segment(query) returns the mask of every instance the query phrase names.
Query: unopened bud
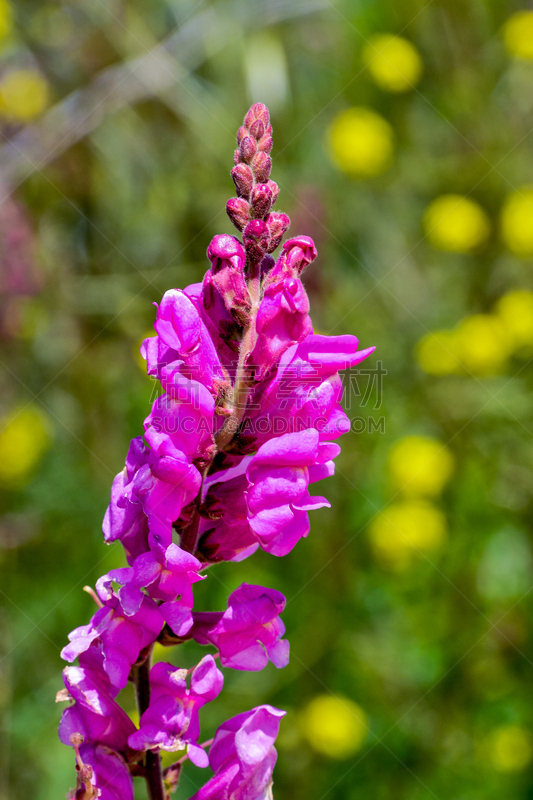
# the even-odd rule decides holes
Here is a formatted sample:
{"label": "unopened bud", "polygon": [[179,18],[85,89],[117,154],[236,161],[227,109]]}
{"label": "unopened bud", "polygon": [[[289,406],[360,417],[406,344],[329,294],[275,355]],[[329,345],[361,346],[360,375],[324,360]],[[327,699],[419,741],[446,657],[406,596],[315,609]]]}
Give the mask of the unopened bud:
{"label": "unopened bud", "polygon": [[237,134],[237,145],[240,145],[240,143],[244,137],[248,135],[248,133],[247,129],[243,126],[241,126],[238,131]]}
{"label": "unopened bud", "polygon": [[250,136],[245,136],[242,140],[240,144],[240,154],[241,160],[249,164],[257,151],[257,144],[254,138]]}
{"label": "unopened bud", "polygon": [[238,147],[234,152],[234,163],[235,165],[239,164],[241,160],[240,150]]}
{"label": "unopened bud", "polygon": [[251,217],[251,211],[249,203],[243,198],[232,198],[227,202],[226,209],[227,213],[232,222],[239,231],[242,231]]}
{"label": "unopened bud", "polygon": [[262,103],[256,103],[251,106],[244,119],[244,126],[249,129],[255,120],[261,120],[266,128],[269,124],[269,112],[267,107]]}
{"label": "unopened bud", "polygon": [[269,153],[271,152],[273,145],[273,138],[271,134],[266,134],[258,141],[258,150],[262,152]]}
{"label": "unopened bud", "polygon": [[256,119],[250,127],[249,131],[250,135],[254,137],[256,140],[260,140],[264,136],[265,132],[265,125],[260,119]]}
{"label": "unopened bud", "polygon": [[270,238],[268,225],[263,220],[252,220],[247,225],[243,233],[243,242],[250,260],[256,263],[261,260],[269,248],[269,238]]}
{"label": "unopened bud", "polygon": [[272,203],[272,192],[268,184],[261,183],[255,186],[252,191],[251,202],[254,217],[257,219],[264,219],[271,209]]}
{"label": "unopened bud", "polygon": [[233,168],[231,173],[236,189],[238,195],[247,199],[250,197],[254,181],[254,178],[252,170],[248,165],[240,163]]}
{"label": "unopened bud", "polygon": [[257,182],[264,183],[269,179],[272,164],[271,159],[265,152],[257,152],[253,158],[251,165]]}
{"label": "unopened bud", "polygon": [[268,249],[269,253],[273,252],[279,245],[285,233],[290,225],[290,218],[285,213],[273,212],[268,215],[266,221],[270,235],[270,241]]}
{"label": "unopened bud", "polygon": [[272,195],[272,205],[274,205],[279,194],[279,188],[277,184],[277,183],[272,180],[269,179],[267,182],[268,187],[271,189]]}

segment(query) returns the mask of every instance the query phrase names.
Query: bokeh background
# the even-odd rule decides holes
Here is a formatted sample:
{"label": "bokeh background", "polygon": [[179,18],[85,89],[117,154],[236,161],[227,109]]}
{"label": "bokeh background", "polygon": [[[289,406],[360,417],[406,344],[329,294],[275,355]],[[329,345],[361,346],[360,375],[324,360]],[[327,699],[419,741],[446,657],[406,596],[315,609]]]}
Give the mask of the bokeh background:
{"label": "bokeh background", "polygon": [[[167,288],[199,281],[206,268],[205,250],[213,234],[233,230],[223,210],[230,195],[233,136],[251,100],[270,104],[275,137],[273,178],[281,185],[279,208],[292,215],[292,233],[313,235],[321,254],[305,277],[317,331],[331,334],[356,333],[363,346],[378,346],[362,372],[346,376],[346,401],[354,430],[343,438],[336,477],[324,488],[333,508],[313,513],[311,535],[283,560],[260,553],[242,564],[217,567],[196,593],[198,608],[224,608],[228,592],[245,580],[280,589],[289,600],[284,615],[293,652],[290,667],[250,674],[227,671],[225,691],[203,714],[204,739],[232,714],[266,701],[289,710],[279,740],[275,795],[278,800],[533,799],[532,613],[533,559],[530,527],[533,468],[531,369],[533,340],[533,12],[526,4],[496,0],[104,0],[0,0],[0,604],[0,798],[57,800],[74,784],[72,753],[55,739],[61,708],[53,702],[61,683],[60,650],[70,629],[87,621],[94,605],[82,587],[121,562],[121,547],[102,544],[101,524],[113,476],[121,469],[129,438],[137,435],[158,388],[145,376],[137,349],[153,322],[153,306]],[[191,767],[175,797],[187,799],[205,776]],[[195,663],[194,644],[171,656],[180,667]],[[134,697],[126,691],[121,700],[134,715]]]}

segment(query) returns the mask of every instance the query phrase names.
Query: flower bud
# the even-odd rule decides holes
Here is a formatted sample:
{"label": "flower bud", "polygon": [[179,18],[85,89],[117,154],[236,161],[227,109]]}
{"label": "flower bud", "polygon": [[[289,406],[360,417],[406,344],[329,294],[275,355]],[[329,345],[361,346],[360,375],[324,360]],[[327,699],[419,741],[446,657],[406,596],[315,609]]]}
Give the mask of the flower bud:
{"label": "flower bud", "polygon": [[258,150],[262,152],[268,153],[272,150],[273,144],[273,138],[271,134],[266,134],[258,141]]}
{"label": "flower bud", "polygon": [[234,164],[236,165],[240,163],[241,159],[240,153],[240,149],[238,147],[234,152]]}
{"label": "flower bud", "polygon": [[243,125],[249,129],[255,120],[257,119],[261,120],[266,128],[269,124],[269,112],[267,107],[262,103],[254,103],[245,116]]}
{"label": "flower bud", "polygon": [[266,222],[270,235],[270,243],[268,248],[268,252],[272,252],[277,248],[290,225],[290,218],[285,213],[273,212],[268,215]]}
{"label": "flower bud", "polygon": [[227,202],[226,209],[227,213],[232,222],[239,231],[242,231],[251,217],[251,211],[249,203],[243,198],[232,198]]}
{"label": "flower bud", "polygon": [[268,180],[270,173],[272,164],[271,159],[265,152],[257,152],[253,158],[251,165],[257,182],[264,183]]}
{"label": "flower bud", "polygon": [[248,133],[247,129],[243,126],[241,126],[238,131],[237,134],[237,145],[241,145],[240,144],[244,137],[248,135]]}
{"label": "flower bud", "polygon": [[254,137],[258,141],[264,136],[265,132],[265,125],[260,119],[256,119],[250,127],[249,131],[250,135]]}
{"label": "flower bud", "polygon": [[264,219],[270,210],[272,203],[272,191],[267,184],[262,183],[255,186],[252,191],[251,199],[251,203],[254,217],[257,219]]}
{"label": "flower bud", "polygon": [[278,187],[277,183],[272,180],[268,179],[267,184],[271,190],[272,194],[272,205],[274,205],[278,196],[279,192],[279,187]]}
{"label": "flower bud", "polygon": [[269,229],[267,224],[261,220],[251,220],[246,226],[243,233],[243,241],[248,255],[251,261],[255,263],[261,260],[269,248]]}
{"label": "flower bud", "polygon": [[254,179],[252,169],[247,165],[240,163],[233,168],[231,173],[236,189],[237,193],[240,197],[249,198],[253,187]]}
{"label": "flower bud", "polygon": [[240,144],[240,152],[241,160],[249,164],[257,151],[257,144],[254,138],[250,136],[245,136]]}

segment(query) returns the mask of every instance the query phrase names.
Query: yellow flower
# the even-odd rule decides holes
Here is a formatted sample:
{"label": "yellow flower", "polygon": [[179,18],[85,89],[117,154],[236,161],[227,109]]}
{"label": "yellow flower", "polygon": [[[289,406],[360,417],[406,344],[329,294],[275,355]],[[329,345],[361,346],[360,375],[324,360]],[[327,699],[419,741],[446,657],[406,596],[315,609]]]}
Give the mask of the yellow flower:
{"label": "yellow flower", "polygon": [[432,438],[419,436],[408,436],[396,443],[390,450],[388,460],[389,471],[394,487],[409,495],[418,495],[435,496],[439,494],[452,475],[454,464],[453,456],[448,448],[437,440]]}
{"label": "yellow flower", "polygon": [[486,241],[490,232],[490,225],[488,217],[479,204],[468,198],[455,194],[447,194],[436,198],[428,207],[424,215],[423,224],[426,236],[432,245],[439,249],[461,253],[468,253],[477,248]]}
{"label": "yellow flower", "polygon": [[379,87],[389,92],[404,92],[414,87],[418,82],[421,76],[423,68],[423,63],[417,50],[412,43],[401,37],[388,34],[372,36],[363,51],[363,58],[374,80]]}
{"label": "yellow flower", "polygon": [[47,81],[38,73],[32,70],[14,70],[7,74],[0,84],[0,114],[9,119],[20,122],[27,122],[32,120],[44,110],[48,103],[49,94]]}
{"label": "yellow flower", "polygon": [[506,48],[509,54],[515,57],[532,60],[533,58],[533,11],[527,10],[517,11],[506,22],[503,29],[503,36]]}
{"label": "yellow flower", "polygon": [[446,522],[443,513],[425,500],[400,501],[391,505],[372,520],[369,530],[371,542],[376,556],[387,566],[401,570],[407,568],[417,555],[434,552],[441,548],[446,538]]}
{"label": "yellow flower", "polygon": [[517,349],[533,345],[533,292],[524,290],[518,290],[502,297],[496,304],[496,313],[512,343],[513,347]]}
{"label": "yellow flower", "polygon": [[12,12],[10,4],[7,0],[0,0],[0,40],[5,39],[10,33],[12,29]]}
{"label": "yellow flower", "polygon": [[418,343],[416,353],[419,364],[426,373],[432,375],[447,375],[459,373],[461,369],[460,356],[457,345],[457,337],[454,331],[441,330],[426,334]]}
{"label": "yellow flower", "polygon": [[498,317],[487,314],[478,314],[465,319],[456,329],[457,345],[460,360],[465,370],[475,375],[488,375],[500,372],[505,365],[511,349],[511,342],[502,323]]}
{"label": "yellow flower", "polygon": [[496,770],[503,772],[513,772],[522,770],[531,762],[533,754],[531,735],[526,729],[513,725],[506,725],[498,728],[492,732],[489,746],[492,764]]}
{"label": "yellow flower", "polygon": [[49,420],[43,412],[36,406],[31,405],[16,411],[0,420],[0,484],[10,488],[15,488],[25,483],[36,465],[50,444],[52,431]]}
{"label": "yellow flower", "polygon": [[340,113],[333,121],[328,132],[330,156],[335,164],[341,169],[351,175],[364,178],[380,175],[388,169],[392,162],[393,148],[393,130],[389,123],[377,113],[369,109],[361,107],[352,107]]}
{"label": "yellow flower", "polygon": [[501,213],[501,228],[502,238],[505,244],[511,252],[520,257],[528,257],[533,255],[533,189],[529,187],[522,188],[508,196]]}
{"label": "yellow flower", "polygon": [[343,759],[351,756],[360,749],[366,737],[368,730],[367,718],[365,713],[358,705],[348,698],[325,695],[320,695],[313,698],[301,715],[300,721],[302,733],[317,752],[332,758]]}

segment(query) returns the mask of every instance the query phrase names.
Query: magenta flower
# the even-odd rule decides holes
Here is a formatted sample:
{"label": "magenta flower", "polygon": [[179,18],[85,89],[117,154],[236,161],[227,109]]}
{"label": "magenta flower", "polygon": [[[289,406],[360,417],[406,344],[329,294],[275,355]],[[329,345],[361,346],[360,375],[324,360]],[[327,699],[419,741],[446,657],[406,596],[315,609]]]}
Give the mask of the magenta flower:
{"label": "magenta flower", "polygon": [[65,660],[71,662],[90,648],[94,642],[100,646],[103,658],[103,668],[113,686],[118,690],[126,687],[130,669],[137,659],[142,649],[153,642],[163,627],[164,620],[155,602],[145,596],[138,611],[130,616],[124,611],[118,598],[112,590],[110,580],[105,576],[97,581],[97,593],[104,606],[96,612],[89,624],[75,629],[69,635],[70,644],[63,648],[60,656]]}
{"label": "magenta flower", "polygon": [[133,782],[126,761],[117,753],[104,745],[87,743],[82,745],[79,749],[79,759],[82,765],[78,764],[78,790],[66,796],[72,800],[90,800],[94,798],[100,800],[134,800]]}
{"label": "magenta flower", "polygon": [[223,612],[194,612],[194,625],[191,631],[192,637],[197,643],[214,645],[219,651],[221,666],[242,670],[262,670],[270,660],[278,668],[286,666],[289,660],[289,642],[281,638],[285,632],[285,627],[279,616],[285,606],[285,597],[279,592],[263,587],[244,583],[229,596],[227,610]]}
{"label": "magenta flower", "polygon": [[272,774],[277,758],[274,742],[278,734],[280,721],[285,712],[268,705],[263,705],[234,717],[219,727],[209,753],[209,764],[215,775],[189,800],[267,800],[271,796]]}
{"label": "magenta flower", "polygon": [[73,666],[64,668],[63,680],[70,699],[75,700],[74,704],[64,710],[59,727],[59,738],[66,745],[72,745],[71,735],[80,734],[86,743],[99,743],[125,755],[128,750],[127,739],[135,730],[135,725],[113,698],[113,689],[106,674],[93,669]]}
{"label": "magenta flower", "polygon": [[207,753],[197,744],[200,731],[198,711],[201,707],[218,696],[223,686],[223,675],[217,667],[212,656],[208,655],[201,660],[191,673],[189,690],[186,681],[187,671],[176,669],[173,665],[162,662],[153,665],[150,674],[150,704],[141,717],[139,730],[131,734],[128,741],[131,748],[136,750],[161,749],[173,752],[187,748],[187,755],[196,766],[205,767],[208,763]]}
{"label": "magenta flower", "polygon": [[109,579],[123,585],[118,594],[122,609],[130,617],[138,613],[145,596],[141,590],[145,588],[152,599],[165,601],[158,608],[161,615],[169,624],[176,635],[183,636],[188,632],[193,623],[191,611],[194,604],[192,585],[205,577],[198,574],[203,565],[191,554],[172,543],[167,547],[160,562],[151,551],[138,556],[132,567],[113,570],[108,575]]}
{"label": "magenta flower", "polygon": [[[242,239],[225,234],[213,237],[207,251],[210,266],[200,283],[167,291],[156,311],[155,336],[145,340],[141,348],[149,374],[159,380],[163,390],[144,421],[144,436],[132,440],[123,470],[115,478],[103,526],[105,542],[121,541],[129,564],[98,579],[96,601],[101,607],[88,624],[75,629],[61,655],[68,662],[78,658],[79,665],[64,669],[67,697],[75,703],[65,710],[60,725],[60,739],[75,748],[77,779],[71,800],[134,800],[130,773],[146,777],[149,800],[162,800],[176,785],[187,758],[203,768],[209,763],[215,774],[191,800],[271,800],[272,773],[276,759],[274,743],[284,712],[266,705],[235,717],[219,727],[208,756],[199,741],[199,709],[219,695],[224,678],[210,655],[189,671],[164,663],[150,664],[155,643],[170,647],[189,639],[216,647],[223,667],[257,672],[270,661],[279,669],[289,662],[289,645],[280,615],[286,604],[282,593],[245,583],[230,595],[224,612],[194,612],[193,586],[204,578],[200,571],[218,561],[242,561],[260,548],[276,556],[286,555],[309,530],[308,510],[330,505],[324,497],[309,495],[309,484],[332,475],[339,446],[331,442],[351,427],[341,406],[342,383],[339,371],[355,366],[374,350],[359,350],[355,335],[329,337],[313,334],[308,298],[300,275],[318,254],[311,238],[302,235],[285,241],[277,261],[273,256],[290,225],[289,216],[274,208],[280,189],[270,178],[273,137],[267,107],[258,102],[250,108],[238,133],[232,175],[237,196],[228,201],[226,210]],[[134,682],[140,716],[138,731],[114,699],[129,680]],[[163,786],[160,750],[188,752],[166,770]]]}
{"label": "magenta flower", "polygon": [[308,511],[330,505],[324,497],[308,495],[308,483],[333,475],[334,470],[333,460],[341,450],[336,444],[319,442],[319,432],[312,428],[298,433],[285,434],[262,445],[248,466],[247,474],[250,484],[247,496],[249,524],[263,549],[277,556],[282,556],[290,552],[301,537],[307,536],[309,529]]}
{"label": "magenta flower", "polygon": [[189,379],[197,381],[212,391],[214,378],[223,376],[220,360],[209,332],[193,302],[182,290],[174,289],[166,292],[158,308],[154,327],[158,336],[145,339],[141,348],[141,353],[146,360],[148,373],[158,378],[165,390],[172,381],[173,374],[177,371]]}

